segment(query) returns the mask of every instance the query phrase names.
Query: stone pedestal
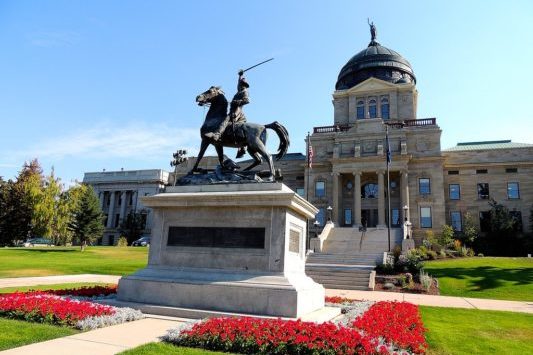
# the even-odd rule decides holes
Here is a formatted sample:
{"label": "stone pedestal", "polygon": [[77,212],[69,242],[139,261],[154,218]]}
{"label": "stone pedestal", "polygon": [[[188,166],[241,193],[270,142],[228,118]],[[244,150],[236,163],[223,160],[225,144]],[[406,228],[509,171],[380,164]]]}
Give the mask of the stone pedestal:
{"label": "stone pedestal", "polygon": [[143,205],[153,208],[154,220],[148,266],[132,275],[121,278],[119,284],[118,301],[133,302],[171,307],[186,308],[285,317],[298,317],[324,307],[324,288],[305,275],[306,219],[314,217],[318,210],[284,185],[277,183],[208,185],[171,187],[164,193],[142,198]]}

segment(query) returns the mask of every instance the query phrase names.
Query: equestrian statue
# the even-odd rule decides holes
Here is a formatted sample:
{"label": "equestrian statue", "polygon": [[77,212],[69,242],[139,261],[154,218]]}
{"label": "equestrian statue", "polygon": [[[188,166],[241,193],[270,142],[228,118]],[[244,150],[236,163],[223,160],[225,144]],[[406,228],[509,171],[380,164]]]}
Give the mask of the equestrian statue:
{"label": "equestrian statue", "polygon": [[279,136],[279,145],[275,160],[281,159],[286,153],[290,144],[288,132],[285,127],[276,121],[266,125],[247,122],[242,107],[249,103],[248,89],[249,85],[243,75],[246,70],[240,70],[238,79],[237,92],[230,104],[230,109],[228,114],[228,102],[221,88],[217,86],[212,86],[207,90],[196,97],[196,101],[199,106],[210,106],[200,131],[202,140],[199,153],[193,169],[188,174],[193,174],[201,171],[198,166],[210,144],[215,147],[221,167],[231,170],[236,166],[228,167],[228,162],[224,161],[223,147],[238,148],[237,158],[242,157],[247,152],[253,159],[253,163],[242,171],[248,171],[260,164],[265,160],[268,164],[269,169],[268,180],[274,180],[275,172],[272,158],[266,149],[267,129],[272,129]]}

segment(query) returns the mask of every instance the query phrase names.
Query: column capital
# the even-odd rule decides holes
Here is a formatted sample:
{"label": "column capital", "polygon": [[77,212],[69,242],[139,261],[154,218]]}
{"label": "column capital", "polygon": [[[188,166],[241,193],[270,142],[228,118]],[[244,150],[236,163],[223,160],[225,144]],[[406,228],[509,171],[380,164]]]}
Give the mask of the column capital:
{"label": "column capital", "polygon": [[331,174],[332,176],[336,176],[336,177],[340,176],[340,172],[332,172]]}
{"label": "column capital", "polygon": [[361,176],[362,174],[362,172],[360,171],[354,171],[351,173],[355,176],[358,176],[356,175]]}
{"label": "column capital", "polygon": [[384,175],[385,174],[385,170],[378,170],[377,169],[376,174],[380,175]]}
{"label": "column capital", "polygon": [[400,172],[400,174],[408,176],[406,175],[408,175],[408,171],[404,169],[401,169]]}

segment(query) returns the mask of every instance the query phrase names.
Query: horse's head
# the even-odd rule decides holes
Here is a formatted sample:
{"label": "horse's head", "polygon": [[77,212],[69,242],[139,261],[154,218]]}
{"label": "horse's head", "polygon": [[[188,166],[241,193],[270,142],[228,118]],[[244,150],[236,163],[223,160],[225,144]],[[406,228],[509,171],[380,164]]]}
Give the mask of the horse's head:
{"label": "horse's head", "polygon": [[216,98],[220,95],[224,95],[224,93],[219,86],[211,86],[210,88],[196,97],[196,101],[200,107],[207,104],[211,104],[215,98]]}

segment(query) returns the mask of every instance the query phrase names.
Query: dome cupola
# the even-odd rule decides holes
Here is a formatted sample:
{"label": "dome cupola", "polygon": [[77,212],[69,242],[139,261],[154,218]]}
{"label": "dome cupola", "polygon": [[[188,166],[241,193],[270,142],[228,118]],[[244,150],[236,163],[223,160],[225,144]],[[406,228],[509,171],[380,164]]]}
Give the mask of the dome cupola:
{"label": "dome cupola", "polygon": [[392,83],[416,83],[416,78],[413,70],[409,62],[397,52],[381,45],[376,40],[377,32],[373,22],[370,24],[371,40],[367,48],[354,55],[342,68],[339,74],[335,87],[336,90],[341,90],[348,89],[372,77]]}

